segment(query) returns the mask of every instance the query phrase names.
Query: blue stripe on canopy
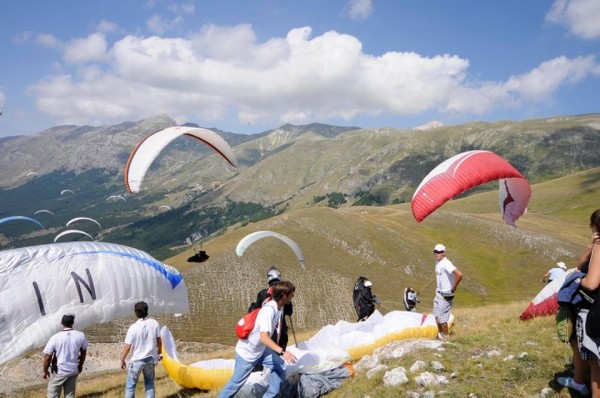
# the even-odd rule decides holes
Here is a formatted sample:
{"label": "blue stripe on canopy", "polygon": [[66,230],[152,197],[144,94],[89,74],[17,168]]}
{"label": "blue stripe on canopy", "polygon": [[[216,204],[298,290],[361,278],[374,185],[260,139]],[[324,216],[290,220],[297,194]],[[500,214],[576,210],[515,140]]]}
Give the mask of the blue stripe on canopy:
{"label": "blue stripe on canopy", "polygon": [[179,273],[173,273],[166,269],[164,265],[160,262],[152,259],[143,257],[129,253],[120,252],[114,251],[107,251],[104,250],[100,251],[96,251],[76,253],[71,255],[100,254],[110,254],[135,259],[153,268],[154,268],[167,278],[171,284],[173,289],[183,280],[183,276]]}

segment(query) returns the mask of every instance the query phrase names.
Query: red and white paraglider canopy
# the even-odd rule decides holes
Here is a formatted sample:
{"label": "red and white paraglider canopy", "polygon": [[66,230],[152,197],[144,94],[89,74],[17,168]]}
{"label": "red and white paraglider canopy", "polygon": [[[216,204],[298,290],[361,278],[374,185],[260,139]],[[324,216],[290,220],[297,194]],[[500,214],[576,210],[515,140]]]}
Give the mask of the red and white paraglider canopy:
{"label": "red and white paraglider canopy", "polygon": [[156,132],[145,137],[132,151],[127,162],[124,175],[126,188],[129,192],[138,193],[145,175],[153,161],[166,146],[175,139],[183,135],[195,138],[211,148],[223,158],[227,163],[233,167],[237,167],[237,161],[232,149],[229,145],[223,138],[213,131],[201,128],[182,126],[172,126]]}
{"label": "red and white paraglider canopy", "polygon": [[499,179],[499,203],[502,217],[506,223],[514,227],[516,221],[525,211],[531,195],[531,188],[525,177],[503,158],[492,152],[480,150],[475,150],[458,154],[448,159],[433,169],[421,182],[414,194],[411,203],[412,212],[417,221],[421,222],[430,214],[449,200],[462,193],[475,187]]}

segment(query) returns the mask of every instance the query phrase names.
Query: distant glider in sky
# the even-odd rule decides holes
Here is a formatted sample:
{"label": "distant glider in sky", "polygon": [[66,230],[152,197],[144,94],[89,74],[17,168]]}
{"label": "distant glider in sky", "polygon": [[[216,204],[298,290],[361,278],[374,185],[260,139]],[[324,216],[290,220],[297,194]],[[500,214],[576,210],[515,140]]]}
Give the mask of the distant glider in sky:
{"label": "distant glider in sky", "polygon": [[475,150],[458,154],[448,159],[433,169],[422,181],[414,193],[411,203],[412,212],[417,222],[421,222],[429,215],[448,201],[458,195],[475,187],[499,179],[499,200],[500,210],[503,220],[509,225],[515,227],[515,222],[525,211],[531,195],[531,188],[526,178],[507,161],[495,153],[481,150]]}
{"label": "distant glider in sky", "polygon": [[166,146],[175,139],[183,135],[197,139],[211,148],[216,152],[229,164],[236,169],[237,161],[232,149],[229,145],[223,138],[213,131],[201,128],[181,126],[172,126],[149,135],[139,142],[130,155],[125,168],[124,178],[126,187],[129,192],[138,193],[146,173],[153,161]]}
{"label": "distant glider in sky", "polygon": [[92,218],[86,217],[77,217],[68,221],[65,226],[69,226],[74,223],[81,221],[89,221],[95,223],[100,228],[102,228],[100,223],[96,220]]}
{"label": "distant glider in sky", "polygon": [[67,230],[60,233],[54,238],[54,242],[56,243],[60,238],[66,235],[74,234],[81,235],[88,237],[93,241],[94,241],[94,238],[92,236],[85,232],[80,230],[70,229],[72,230]]}
{"label": "distant glider in sky", "polygon": [[288,237],[282,234],[270,231],[256,231],[258,232],[251,233],[242,238],[238,243],[236,247],[236,254],[241,257],[248,248],[254,243],[264,238],[269,237],[273,237],[278,239],[282,241],[288,245],[292,250],[296,256],[302,268],[305,268],[305,264],[303,252],[297,243]]}
{"label": "distant glider in sky", "polygon": [[23,220],[24,221],[28,221],[34,223],[38,225],[42,228],[45,228],[43,224],[39,221],[36,219],[30,217],[22,216],[11,216],[0,219],[0,224],[7,222]]}
{"label": "distant glider in sky", "polygon": [[126,202],[127,201],[126,198],[120,195],[112,195],[106,198],[107,201],[116,201],[121,200]]}
{"label": "distant glider in sky", "polygon": [[51,214],[49,215],[55,216],[55,212],[54,214],[53,212],[49,210],[41,209],[42,210],[38,210],[33,214],[36,215],[44,213]]}

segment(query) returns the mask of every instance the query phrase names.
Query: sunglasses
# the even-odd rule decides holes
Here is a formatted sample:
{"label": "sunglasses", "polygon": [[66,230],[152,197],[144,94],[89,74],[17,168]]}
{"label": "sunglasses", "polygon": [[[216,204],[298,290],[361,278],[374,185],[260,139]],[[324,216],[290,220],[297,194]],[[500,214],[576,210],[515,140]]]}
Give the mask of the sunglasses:
{"label": "sunglasses", "polygon": [[436,254],[445,253],[442,251],[438,251],[434,250],[433,253]]}

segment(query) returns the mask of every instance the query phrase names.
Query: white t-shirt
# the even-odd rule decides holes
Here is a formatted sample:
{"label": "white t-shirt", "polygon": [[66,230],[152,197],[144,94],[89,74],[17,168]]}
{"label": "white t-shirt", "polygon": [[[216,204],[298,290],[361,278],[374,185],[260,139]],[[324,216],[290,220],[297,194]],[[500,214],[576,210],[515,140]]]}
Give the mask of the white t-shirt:
{"label": "white t-shirt", "polygon": [[561,268],[557,267],[556,267],[549,270],[550,274],[548,278],[549,281],[553,281],[553,280],[558,278],[567,272]]}
{"label": "white t-shirt", "polygon": [[79,355],[81,349],[87,350],[88,342],[83,332],[72,329],[66,329],[57,333],[50,338],[43,351],[44,354],[51,355],[56,351],[58,369],[57,376],[69,376],[78,375]]}
{"label": "white t-shirt", "polygon": [[444,293],[451,293],[452,287],[454,283],[455,278],[453,272],[456,268],[451,261],[444,257],[443,259],[436,263],[435,268],[437,283],[437,291]]}
{"label": "white t-shirt", "polygon": [[268,332],[271,336],[280,319],[282,313],[277,307],[277,303],[272,300],[263,305],[258,314],[255,325],[247,339],[240,339],[237,344],[235,349],[237,354],[246,361],[253,362],[259,358],[263,353],[266,347],[263,343],[260,342],[260,332]]}
{"label": "white t-shirt", "polygon": [[159,323],[155,320],[147,317],[139,319],[129,327],[125,339],[125,343],[132,346],[131,350],[132,350],[131,362],[143,360],[151,356],[156,359],[158,357],[157,342],[157,338],[160,337],[160,330]]}

